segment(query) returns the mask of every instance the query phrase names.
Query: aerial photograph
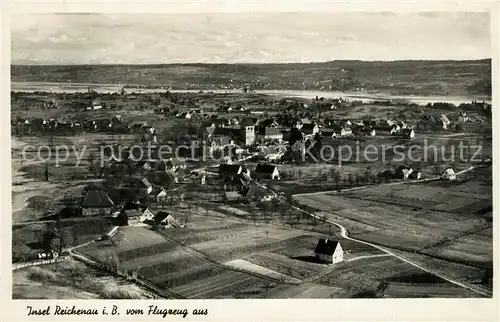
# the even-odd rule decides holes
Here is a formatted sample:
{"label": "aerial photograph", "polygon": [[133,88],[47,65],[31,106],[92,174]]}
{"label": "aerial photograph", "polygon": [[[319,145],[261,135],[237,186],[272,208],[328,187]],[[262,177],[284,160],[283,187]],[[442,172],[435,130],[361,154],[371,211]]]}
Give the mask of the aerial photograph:
{"label": "aerial photograph", "polygon": [[336,12],[60,14],[21,14],[11,17],[10,114],[12,237],[12,299],[300,299],[493,298],[492,143],[492,50],[489,12],[350,12]]}

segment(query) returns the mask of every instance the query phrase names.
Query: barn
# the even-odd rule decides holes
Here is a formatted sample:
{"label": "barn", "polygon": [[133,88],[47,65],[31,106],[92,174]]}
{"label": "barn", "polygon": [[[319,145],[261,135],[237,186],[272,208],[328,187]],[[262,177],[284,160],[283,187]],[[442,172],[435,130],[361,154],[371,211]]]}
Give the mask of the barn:
{"label": "barn", "polygon": [[114,203],[104,191],[100,190],[88,190],[81,202],[82,213],[84,216],[95,215],[110,215],[114,207]]}

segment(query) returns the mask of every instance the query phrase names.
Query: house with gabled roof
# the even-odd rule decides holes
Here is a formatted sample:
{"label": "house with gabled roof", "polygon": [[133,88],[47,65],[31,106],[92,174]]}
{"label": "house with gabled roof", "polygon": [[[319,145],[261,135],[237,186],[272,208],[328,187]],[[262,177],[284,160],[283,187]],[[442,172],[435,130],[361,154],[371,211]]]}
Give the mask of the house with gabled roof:
{"label": "house with gabled roof", "polygon": [[403,128],[401,132],[401,135],[405,138],[411,139],[415,137],[415,131],[413,129],[407,128]]}
{"label": "house with gabled roof", "polygon": [[82,200],[81,205],[82,211],[82,215],[86,216],[93,215],[102,215],[106,216],[111,214],[115,206],[113,201],[109,197],[104,190],[92,189],[94,190],[88,190]]}
{"label": "house with gabled roof", "polygon": [[169,170],[175,172],[181,169],[186,169],[187,167],[186,161],[184,159],[176,158],[171,158],[165,162],[166,168],[166,170]]}
{"label": "house with gabled roof", "polygon": [[313,136],[317,133],[319,133],[319,129],[320,130],[318,125],[314,123],[306,123],[308,124],[303,124],[300,130],[303,134],[304,135],[311,135]]}
{"label": "house with gabled roof", "polygon": [[261,179],[265,179],[278,180],[280,179],[280,175],[277,166],[272,164],[258,164],[254,172],[254,177]]}
{"label": "house with gabled roof", "polygon": [[257,184],[253,184],[255,185],[252,185],[246,189],[243,194],[245,198],[249,201],[260,201],[267,198],[273,194],[267,190],[263,187]]}
{"label": "house with gabled roof", "polygon": [[224,178],[233,178],[233,176],[241,174],[243,170],[242,166],[238,164],[221,164],[219,167],[219,177]]}
{"label": "house with gabled roof", "polygon": [[173,216],[167,212],[161,211],[160,211],[155,215],[154,222],[157,226],[164,226],[164,228],[176,228],[181,226]]}
{"label": "house with gabled roof", "polygon": [[232,128],[226,127],[216,127],[213,132],[211,136],[212,137],[216,137],[227,136],[232,137],[233,132]]}
{"label": "house with gabled roof", "polygon": [[260,127],[261,128],[258,128],[257,134],[256,136],[258,141],[264,142],[265,141],[276,141],[281,142],[283,138],[283,134],[279,129],[271,127]]}
{"label": "house with gabled roof", "polygon": [[339,263],[343,261],[343,254],[344,252],[339,242],[335,240],[333,240],[326,238],[321,238],[318,243],[315,249],[315,254],[318,261],[325,262],[331,264]]}

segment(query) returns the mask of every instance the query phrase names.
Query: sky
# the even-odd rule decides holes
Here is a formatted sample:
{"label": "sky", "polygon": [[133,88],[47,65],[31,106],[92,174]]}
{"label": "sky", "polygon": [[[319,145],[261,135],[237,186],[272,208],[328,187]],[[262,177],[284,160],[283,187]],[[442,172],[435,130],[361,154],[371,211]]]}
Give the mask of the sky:
{"label": "sky", "polygon": [[488,13],[457,12],[373,13],[347,12],[329,12],[324,13],[247,13],[195,14],[36,14],[14,16],[11,20],[11,60],[13,64],[157,64],[180,63],[259,63],[314,62],[349,59],[368,60],[404,60],[408,59],[437,60],[459,60],[491,58],[490,19]]}

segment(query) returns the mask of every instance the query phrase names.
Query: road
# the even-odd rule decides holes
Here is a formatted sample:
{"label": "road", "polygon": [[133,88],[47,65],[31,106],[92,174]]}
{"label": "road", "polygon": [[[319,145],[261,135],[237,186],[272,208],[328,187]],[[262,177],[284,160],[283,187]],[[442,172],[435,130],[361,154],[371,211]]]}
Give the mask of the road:
{"label": "road", "polygon": [[[492,292],[474,287],[470,285],[456,281],[434,270],[426,268],[397,254],[396,254],[385,248],[375,244],[354,238],[349,236],[346,228],[338,223],[332,221],[327,219],[325,221],[336,226],[340,229],[340,235],[345,239],[349,240],[373,247],[389,255],[407,263],[426,272],[436,276],[448,282],[467,289],[475,293],[488,297],[492,296]],[[291,206],[299,211],[303,212],[317,219],[323,220],[320,216],[310,213],[296,206]]]}
{"label": "road", "polygon": [[[454,280],[432,269],[426,268],[400,255],[394,253],[384,247],[368,242],[354,238],[349,236],[347,229],[339,223],[326,219],[325,221],[339,228],[341,237],[345,239],[349,240],[373,247],[383,252],[388,255],[405,262],[421,270],[436,276],[448,282],[469,290],[475,293],[487,297],[491,297],[493,292]],[[289,205],[293,208],[310,216],[320,220],[325,220],[321,216],[311,213],[297,206]],[[263,187],[270,191],[282,202],[286,203],[287,201],[283,201],[283,193],[279,194],[272,190],[260,184]],[[459,175],[475,169],[472,165],[471,167],[457,173]],[[406,182],[390,183],[389,185],[398,184],[403,184]],[[357,188],[343,190],[343,191],[360,189],[360,187],[355,187]],[[302,195],[311,195],[309,194],[299,194]],[[440,178],[434,178],[432,179],[436,180]]]}

